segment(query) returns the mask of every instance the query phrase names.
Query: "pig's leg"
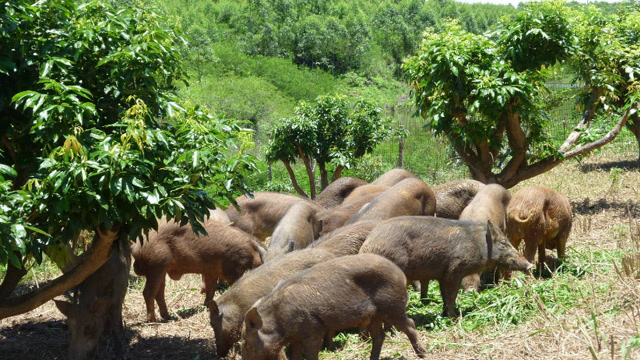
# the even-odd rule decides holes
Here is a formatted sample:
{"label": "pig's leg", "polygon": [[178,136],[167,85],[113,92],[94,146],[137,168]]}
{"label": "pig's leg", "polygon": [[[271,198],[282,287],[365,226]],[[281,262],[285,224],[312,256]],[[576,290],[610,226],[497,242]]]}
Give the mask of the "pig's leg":
{"label": "pig's leg", "polygon": [[447,277],[444,281],[440,282],[441,294],[444,302],[443,315],[450,317],[456,317],[456,300],[458,292],[461,282],[461,277]]}
{"label": "pig's leg", "polygon": [[318,360],[318,356],[320,351],[322,347],[322,342],[324,335],[324,331],[318,336],[311,336],[304,341],[304,352],[306,360]]}
{"label": "pig's leg", "polygon": [[335,331],[329,331],[325,334],[324,341],[324,345],[326,349],[330,350],[334,350],[334,344],[333,339],[335,336]]}
{"label": "pig's leg", "polygon": [[403,310],[402,313],[392,319],[387,319],[391,324],[396,327],[396,329],[406,334],[409,339],[412,346],[418,357],[423,358],[426,353],[426,351],[422,345],[419,340],[419,334],[416,328],[413,320],[406,316]]}
{"label": "pig's leg", "polygon": [[[146,277],[146,281],[145,286],[143,290],[143,296],[145,300],[147,312],[147,320],[150,322],[156,322],[156,319],[154,309],[154,301],[157,297],[157,295],[161,288],[163,289],[165,272],[158,269],[152,269],[152,271],[149,271]],[[159,308],[161,306],[160,301],[158,301]]]}
{"label": "pig's leg", "polygon": [[544,240],[543,242],[538,245],[538,261],[537,265],[538,275],[540,277],[542,277],[542,270],[544,266],[546,257],[545,245],[546,245]]}
{"label": "pig's leg", "polygon": [[372,348],[370,358],[370,360],[377,360],[379,359],[385,334],[382,328],[382,322],[378,320],[373,320],[367,328],[370,334],[372,341]]}
{"label": "pig's leg", "polygon": [[156,294],[155,298],[159,308],[160,313],[163,319],[168,320],[170,319],[170,316],[167,307],[165,299],[165,290],[166,280],[165,276],[162,276],[159,290]]}
{"label": "pig's leg", "polygon": [[210,274],[204,274],[202,275],[204,286],[205,298],[204,303],[205,305],[209,303],[213,298],[217,287],[218,278],[217,276],[213,276]]}
{"label": "pig's leg", "polygon": [[429,280],[420,280],[420,289],[421,299],[424,299],[428,297],[428,294]]}
{"label": "pig's leg", "polygon": [[292,342],[290,345],[290,360],[301,360],[303,355],[304,349],[304,347],[302,343],[298,342]]}

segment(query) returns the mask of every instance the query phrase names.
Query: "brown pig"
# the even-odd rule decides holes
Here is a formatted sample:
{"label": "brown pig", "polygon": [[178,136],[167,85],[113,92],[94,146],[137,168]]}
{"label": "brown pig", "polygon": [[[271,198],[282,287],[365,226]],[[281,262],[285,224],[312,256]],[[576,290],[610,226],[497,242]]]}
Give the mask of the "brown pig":
{"label": "brown pig", "polygon": [[[506,209],[512,196],[503,186],[496,184],[489,184],[480,188],[475,196],[465,208],[460,215],[460,220],[479,221],[485,222],[490,221],[497,225],[503,233],[506,232]],[[476,273],[463,278],[462,285],[465,291],[479,291],[481,284],[480,277],[480,273]]]}
{"label": "brown pig", "polygon": [[390,170],[383,174],[371,183],[372,185],[376,185],[392,187],[397,183],[405,179],[416,177],[413,173],[401,168],[395,168]]}
{"label": "brown pig", "polygon": [[358,201],[360,198],[365,197],[371,198],[371,194],[376,196],[380,194],[389,189],[389,186],[385,186],[368,184],[359,187],[355,189],[344,199],[343,204],[347,204],[353,201]]}
{"label": "brown pig", "polygon": [[473,198],[480,188],[484,186],[482,182],[468,179],[466,180],[459,180],[451,181],[433,188],[436,198],[436,217],[454,219],[459,219],[460,214]]}
{"label": "brown pig", "polygon": [[322,224],[321,227],[320,235],[323,236],[341,227],[363,208],[362,207],[369,203],[380,194],[373,192],[372,193],[364,194],[358,198],[335,207],[318,212],[317,217]]}
{"label": "brown pig", "polygon": [[552,189],[541,186],[532,186],[521,189],[514,194],[507,209],[507,233],[512,244],[517,248],[523,239],[525,243],[524,256],[530,263],[534,260],[537,248],[538,252],[538,274],[540,274],[545,258],[545,249],[557,249],[558,258],[564,258],[567,240],[572,226],[572,213],[570,204],[567,197]]}
{"label": "brown pig", "polygon": [[420,343],[418,333],[413,322],[406,314],[408,298],[406,287],[406,278],[400,269],[387,259],[373,254],[360,254],[335,258],[316,265],[279,284],[272,292],[254,304],[246,314],[243,328],[244,342],[242,352],[242,359],[278,359],[284,347],[290,343],[292,359],[301,359],[304,352],[307,360],[317,360],[325,334],[332,334],[338,331],[351,328],[366,328],[373,339],[370,359],[377,360],[380,354],[385,335],[382,326],[383,322],[393,326],[407,335],[416,354],[422,358],[426,352]]}
{"label": "brown pig", "polygon": [[131,255],[128,241],[121,241],[117,239],[118,249],[114,250],[109,260],[94,273],[85,279],[76,289],[75,303],[55,300],[55,305],[67,318],[68,327],[71,334],[71,341],[69,347],[69,360],[86,359],[95,348],[104,332],[108,333],[116,343],[116,351],[121,352],[120,357],[124,357],[125,347],[123,339],[122,307],[128,284],[128,276],[131,265]]}
{"label": "brown pig", "polygon": [[327,209],[340,205],[344,200],[354,189],[367,184],[367,182],[361,179],[353,177],[340,177],[327,186],[314,200],[319,205]]}
{"label": "brown pig", "polygon": [[170,319],[164,296],[165,280],[165,273],[173,280],[179,280],[184,273],[201,273],[205,284],[205,304],[213,298],[217,282],[220,277],[232,285],[244,272],[262,264],[258,245],[254,237],[232,226],[213,220],[207,220],[202,224],[207,232],[207,236],[199,236],[195,234],[190,225],[181,226],[174,222],[169,223],[165,222],[161,223],[157,231],[152,231],[141,246],[139,241],[133,244],[132,253],[135,260],[134,267],[136,274],[147,277],[143,293],[146,305],[148,321],[155,322],[154,299],[157,301],[161,316],[165,319]]}
{"label": "brown pig", "polygon": [[311,247],[325,250],[337,256],[355,255],[359,253],[359,250],[366,238],[371,231],[379,222],[377,221],[361,221],[348,225],[344,226],[328,234],[323,236],[311,245]]}
{"label": "brown pig", "polygon": [[436,200],[433,192],[426,183],[420,179],[415,178],[407,178],[399,182],[378,196],[349,220],[347,224],[368,220],[384,220],[390,218],[399,216],[420,215],[434,215],[436,208]]}
{"label": "brown pig", "polygon": [[273,290],[279,282],[289,279],[297,273],[319,263],[333,258],[332,254],[320,249],[305,249],[303,250],[290,252],[248,272],[243,276],[216,300],[211,300],[208,305],[210,312],[210,322],[215,334],[216,350],[219,357],[226,356],[233,345],[241,339],[241,331],[245,313],[249,310],[253,303]]}
{"label": "brown pig", "polygon": [[306,202],[317,211],[324,209],[310,200],[299,196],[272,192],[258,192],[253,194],[253,199],[243,195],[235,199],[241,210],[236,209],[232,204],[226,211],[227,215],[235,227],[255,236],[262,242],[273,233],[274,229],[291,205],[297,202],[302,201]]}
{"label": "brown pig", "polygon": [[462,278],[473,273],[479,272],[486,268],[498,265],[506,269],[528,271],[532,266],[509,242],[505,235],[491,222],[476,222],[452,220],[426,216],[408,216],[392,218],[383,222],[374,228],[360,249],[360,253],[374,253],[388,258],[401,268],[409,281],[418,280],[424,285],[430,280],[438,280],[444,304],[443,314],[452,317],[456,315],[455,303]]}
{"label": "brown pig", "polygon": [[316,209],[310,206],[305,202],[298,202],[293,204],[279,222],[274,231],[272,236],[265,256],[262,261],[266,262],[280,255],[296,250],[305,248],[319,237],[319,223],[316,214]]}

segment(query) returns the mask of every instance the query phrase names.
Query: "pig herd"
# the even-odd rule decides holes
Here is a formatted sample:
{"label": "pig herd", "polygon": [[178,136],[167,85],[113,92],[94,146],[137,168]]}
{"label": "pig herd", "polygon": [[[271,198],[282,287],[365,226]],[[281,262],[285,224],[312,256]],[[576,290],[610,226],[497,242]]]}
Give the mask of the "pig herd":
{"label": "pig herd", "polygon": [[[236,199],[238,206],[231,206],[225,211],[213,210],[203,224],[209,235],[197,236],[190,227],[160,220],[158,230],[150,232],[148,238],[131,244],[134,272],[146,278],[143,294],[149,322],[156,322],[155,302],[163,319],[171,318],[164,299],[165,275],[176,281],[185,273],[202,273],[204,301],[208,308],[218,357],[226,357],[236,346],[243,359],[284,359],[286,345],[291,359],[317,359],[323,344],[331,350],[335,333],[347,329],[362,329],[372,338],[371,359],[379,359],[386,328],[393,326],[407,336],[417,356],[423,358],[426,352],[413,322],[406,314],[408,298],[407,285],[419,281],[421,294],[425,298],[430,279],[438,281],[443,301],[443,316],[457,317],[456,300],[459,289],[478,291],[482,288],[481,273],[492,270],[495,281],[514,270],[529,273],[537,251],[539,272],[542,268],[546,249],[557,249],[558,257],[564,257],[572,220],[570,204],[565,196],[549,188],[538,186],[524,188],[512,194],[497,184],[485,185],[475,180],[458,180],[433,188],[406,170],[393,169],[371,183],[355,178],[341,178],[331,184],[313,200],[287,194],[260,192]],[[88,303],[90,310],[95,306],[107,324],[90,339],[75,336],[85,325],[75,325],[87,316],[73,316],[69,303],[55,302],[67,317],[71,333],[70,358],[84,358],[104,330],[121,336],[121,311],[124,292],[116,290],[122,279],[111,279],[111,311],[100,310],[100,304]],[[120,270],[109,270],[113,274],[128,274],[130,262],[122,260],[124,249],[113,260]],[[222,280],[231,286],[217,298],[213,299],[217,284]],[[523,240],[525,246],[522,254],[517,250]]]}

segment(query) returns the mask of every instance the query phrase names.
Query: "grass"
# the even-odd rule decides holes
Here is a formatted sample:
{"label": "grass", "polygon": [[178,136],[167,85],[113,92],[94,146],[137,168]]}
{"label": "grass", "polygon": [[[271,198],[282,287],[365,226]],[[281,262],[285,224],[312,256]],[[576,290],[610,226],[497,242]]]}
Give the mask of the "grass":
{"label": "grass", "polygon": [[[567,257],[554,273],[543,273],[542,278],[529,278],[517,273],[514,279],[478,293],[460,293],[456,303],[463,317],[451,319],[441,317],[442,303],[436,282],[431,282],[428,301],[420,301],[416,292],[411,292],[408,313],[417,323],[422,343],[428,351],[428,359],[640,359],[640,214],[640,169],[635,162],[637,151],[635,144],[623,137],[602,150],[577,160],[567,161],[551,171],[518,185],[513,191],[525,186],[542,185],[551,187],[567,195],[572,203],[574,222],[568,244]],[[167,281],[166,300],[175,320],[154,324],[145,323],[146,313],[142,293],[144,279],[131,274],[123,312],[130,344],[129,359],[152,359],[162,356],[168,359],[216,359],[208,312],[202,304],[203,297],[199,292],[201,278],[197,275],[185,275],[181,281]],[[0,353],[10,358],[35,359],[64,358],[69,338],[62,316],[50,302],[33,311],[0,321]],[[322,351],[322,359],[360,359],[369,357],[370,341],[354,331],[337,334],[335,351]],[[406,335],[390,331],[383,346],[382,359],[415,359]],[[40,282],[57,275],[54,265],[49,264],[34,268],[35,278]],[[31,270],[27,282],[34,280]]]}

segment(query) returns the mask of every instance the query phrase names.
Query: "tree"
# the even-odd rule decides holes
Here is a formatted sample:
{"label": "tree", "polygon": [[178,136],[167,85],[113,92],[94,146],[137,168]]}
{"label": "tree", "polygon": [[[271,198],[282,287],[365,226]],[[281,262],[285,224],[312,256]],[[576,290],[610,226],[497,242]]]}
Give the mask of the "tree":
{"label": "tree", "polygon": [[316,193],[314,163],[317,163],[320,173],[321,187],[325,188],[329,183],[329,178],[327,166],[331,164],[335,165],[332,181],[338,178],[344,168],[352,165],[355,160],[372,151],[376,145],[387,137],[390,129],[380,117],[381,110],[374,104],[364,100],[360,100],[351,105],[344,96],[319,96],[313,104],[302,102],[297,109],[294,117],[282,119],[272,132],[271,140],[267,146],[266,157],[267,162],[281,161],[285,165],[295,189],[301,195],[309,197],[298,183],[291,165],[298,159],[303,161],[310,184],[310,198],[315,198]]}
{"label": "tree", "polygon": [[[120,10],[105,2],[93,1],[79,6],[75,1],[53,0],[34,3],[18,0],[0,4],[0,43],[3,49],[11,49],[0,54],[0,265],[8,267],[0,288],[0,319],[32,309],[78,284],[108,260],[113,241],[129,241],[157,226],[157,219],[163,216],[185,223],[190,222],[196,231],[204,231],[197,222],[224,198],[230,200],[245,190],[244,171],[254,168],[252,159],[245,154],[239,141],[244,131],[235,121],[215,118],[197,106],[181,106],[173,94],[175,82],[185,80],[179,53],[180,35],[165,26],[162,17],[142,6],[133,6]],[[10,296],[27,269],[47,256],[63,267],[68,259],[64,248],[84,230],[95,231],[95,239],[76,267],[36,291],[17,297]]]}
{"label": "tree", "polygon": [[[411,81],[412,94],[419,109],[436,135],[445,135],[451,142],[453,147],[468,167],[473,178],[486,183],[498,183],[509,188],[524,180],[548,171],[563,161],[592,151],[612,141],[637,109],[640,93],[632,80],[640,74],[637,51],[628,51],[614,22],[592,7],[583,13],[570,11],[561,0],[528,4],[513,22],[501,24],[492,36],[476,35],[466,32],[455,22],[449,22],[442,33],[428,32],[418,55],[409,59],[403,66]],[[545,82],[549,67],[558,63],[569,64],[577,75],[575,83],[583,87],[579,104],[583,114],[575,129],[561,145],[553,143],[545,129],[547,119],[541,99],[547,90]],[[584,145],[579,142],[581,136],[591,123],[601,119],[605,111],[619,114],[619,120],[608,133]]]}

